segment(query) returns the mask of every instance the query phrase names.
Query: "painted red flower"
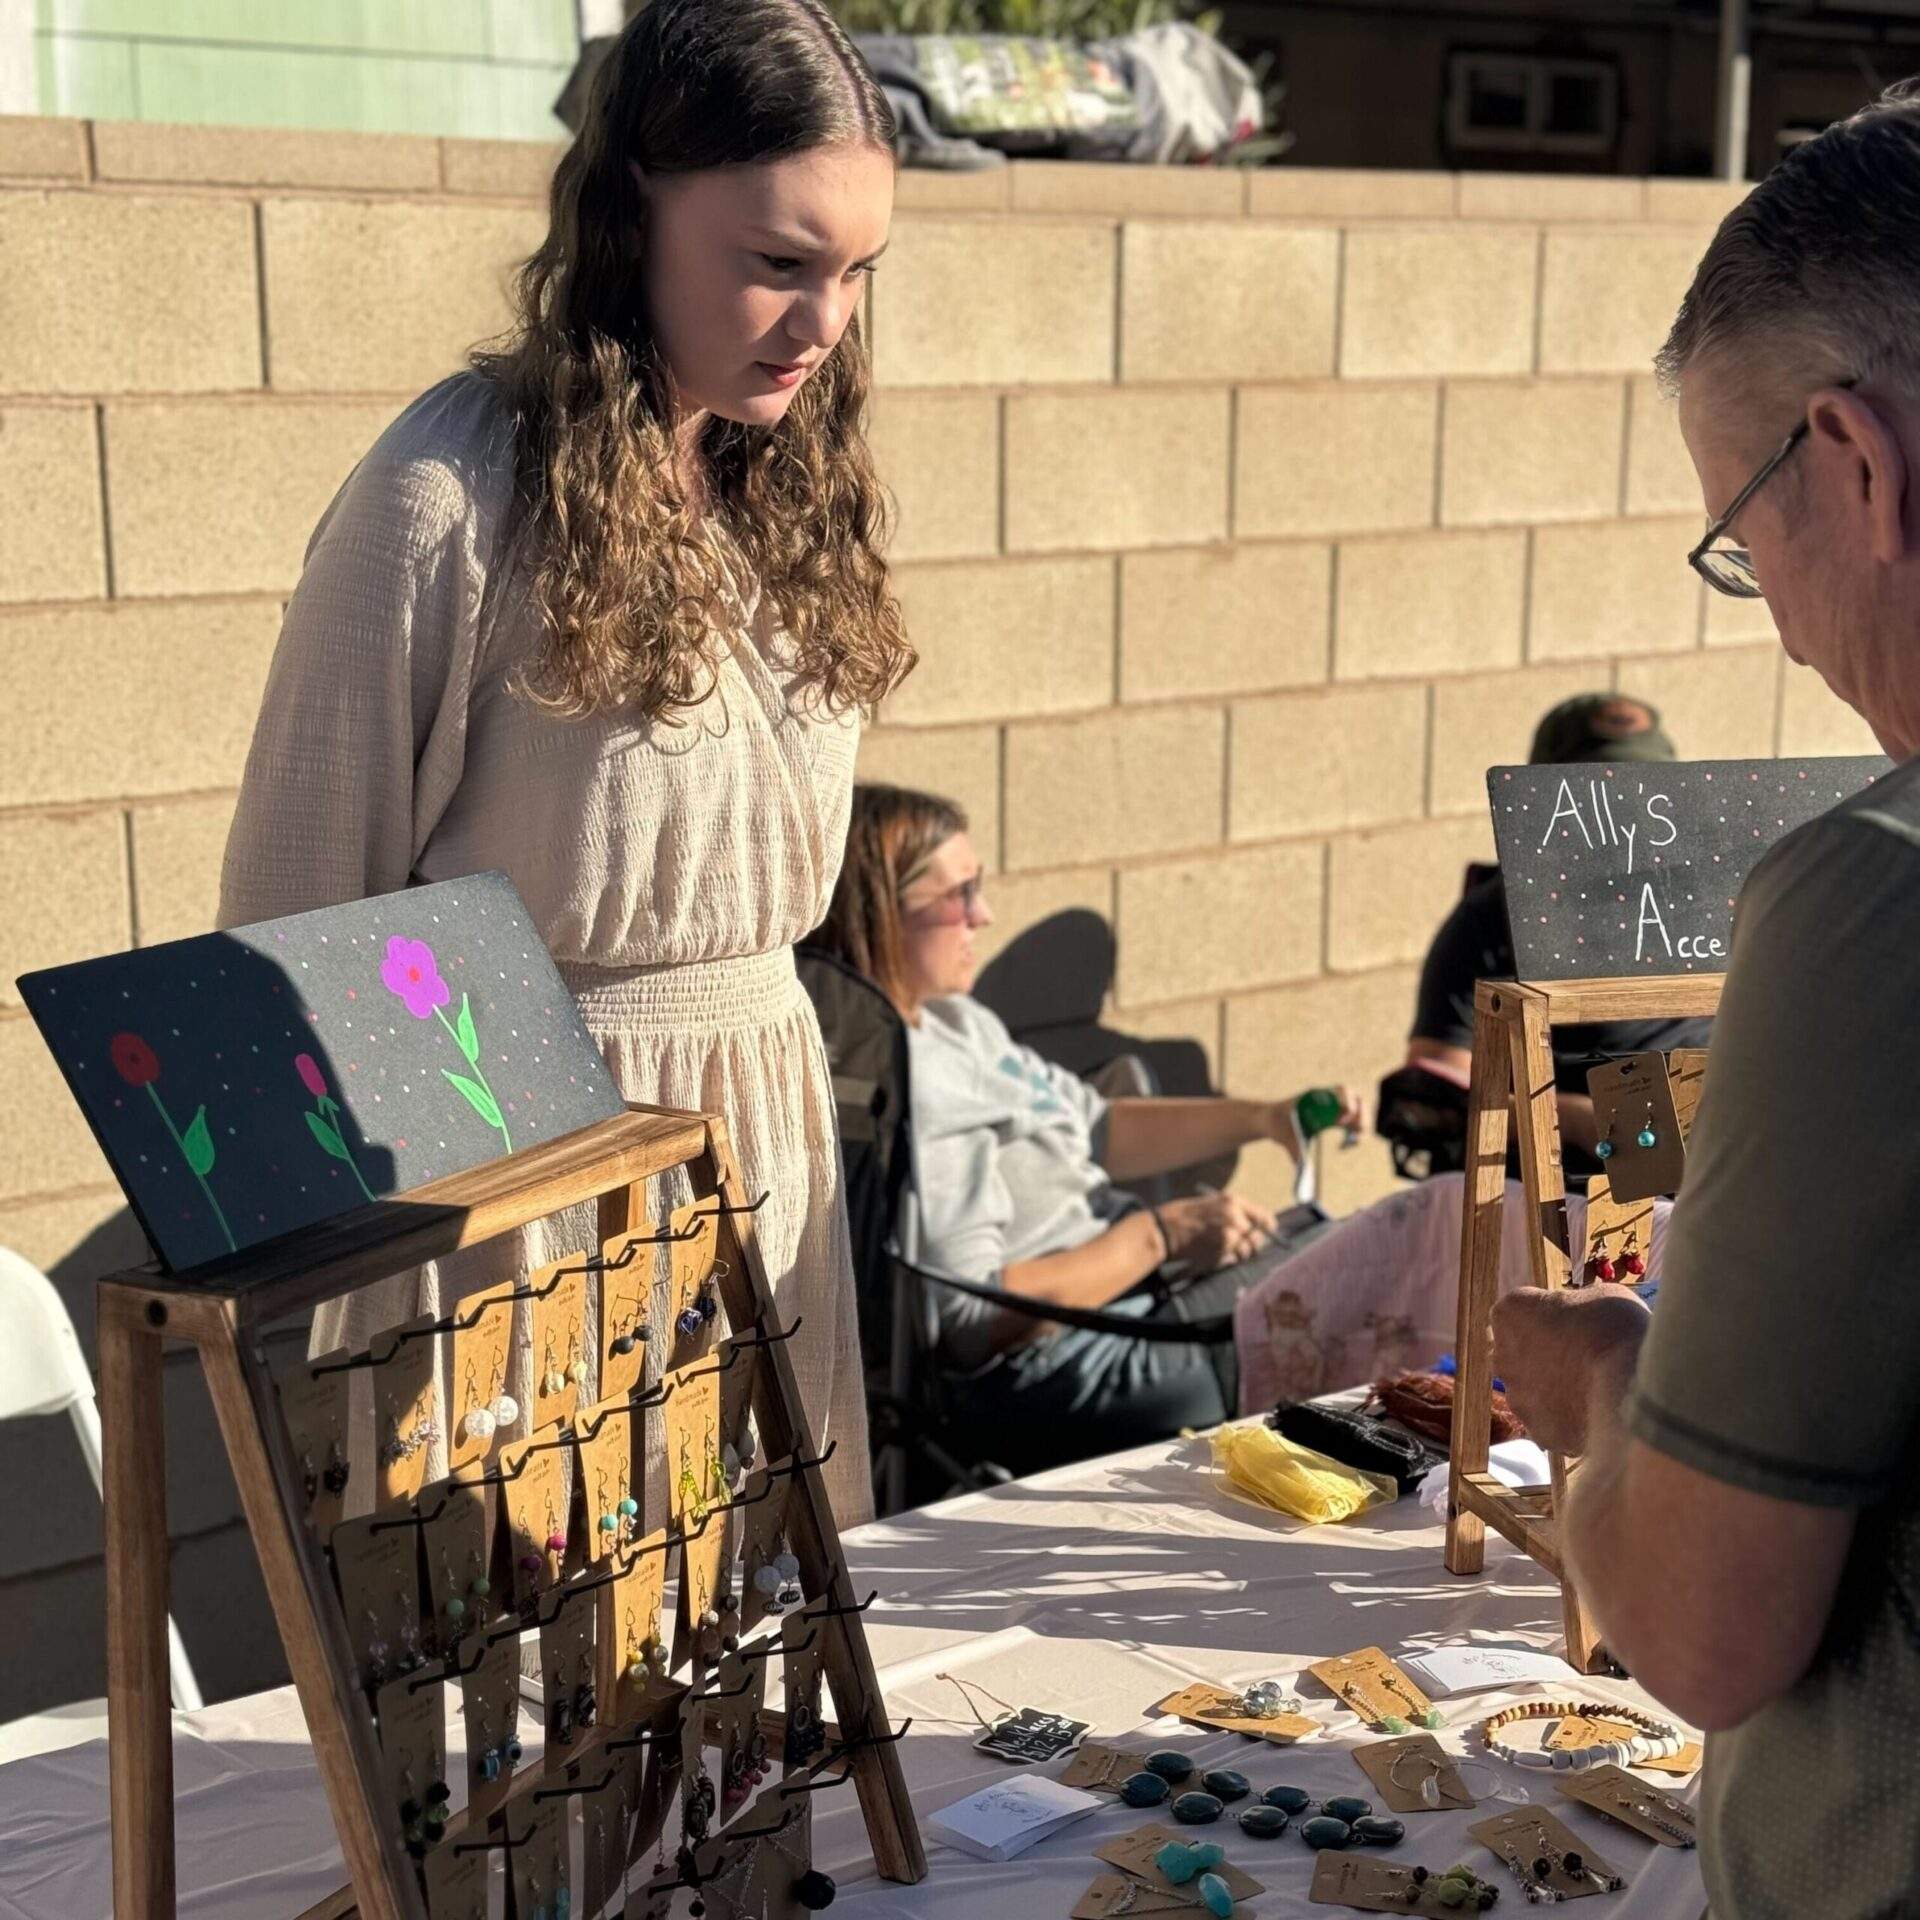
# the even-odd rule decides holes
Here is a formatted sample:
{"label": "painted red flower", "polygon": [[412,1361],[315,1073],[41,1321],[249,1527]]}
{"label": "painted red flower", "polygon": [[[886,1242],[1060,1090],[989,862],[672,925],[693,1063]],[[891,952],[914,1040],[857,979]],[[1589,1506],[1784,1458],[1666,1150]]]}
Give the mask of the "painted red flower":
{"label": "painted red flower", "polygon": [[324,1098],[328,1091],[327,1084],[319,1067],[311,1055],[303,1052],[295,1057],[294,1065],[307,1091],[317,1098]]}
{"label": "painted red flower", "polygon": [[160,1074],[160,1064],[154,1051],[144,1039],[132,1032],[123,1032],[114,1036],[109,1044],[110,1057],[116,1070],[128,1085],[134,1087],[146,1086],[157,1080]]}

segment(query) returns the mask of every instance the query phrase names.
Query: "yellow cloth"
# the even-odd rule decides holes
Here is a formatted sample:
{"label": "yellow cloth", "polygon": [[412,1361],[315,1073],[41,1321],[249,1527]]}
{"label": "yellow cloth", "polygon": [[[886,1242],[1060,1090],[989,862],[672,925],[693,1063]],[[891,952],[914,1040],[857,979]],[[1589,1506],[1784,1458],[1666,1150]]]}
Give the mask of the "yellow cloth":
{"label": "yellow cloth", "polygon": [[1315,1524],[1343,1521],[1398,1497],[1398,1486],[1391,1478],[1358,1470],[1289,1440],[1262,1422],[1220,1428],[1211,1437],[1213,1458],[1231,1486],[1259,1503]]}

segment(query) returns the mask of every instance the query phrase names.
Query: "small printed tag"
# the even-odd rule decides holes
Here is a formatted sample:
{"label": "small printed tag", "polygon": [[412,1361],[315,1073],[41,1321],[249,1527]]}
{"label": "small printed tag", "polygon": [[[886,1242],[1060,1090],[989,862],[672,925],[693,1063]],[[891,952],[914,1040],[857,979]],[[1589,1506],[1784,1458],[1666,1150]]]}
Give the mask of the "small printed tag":
{"label": "small printed tag", "polygon": [[452,1391],[449,1409],[448,1462],[455,1468],[488,1458],[505,1438],[497,1413],[504,1392],[510,1342],[516,1309],[517,1281],[507,1281],[461,1299],[455,1311],[450,1372]]}
{"label": "small printed tag", "polygon": [[594,1364],[585,1353],[586,1254],[575,1250],[543,1266],[529,1276],[528,1287],[533,1292],[531,1346],[533,1365],[534,1413],[532,1425],[537,1430],[568,1421],[597,1376]]}
{"label": "small printed tag", "polygon": [[[1531,1805],[1514,1808],[1468,1828],[1469,1834],[1493,1851],[1516,1877],[1542,1890],[1527,1897],[1531,1900],[1574,1898],[1618,1890],[1625,1884],[1621,1876],[1588,1845],[1545,1808]],[[1579,1871],[1569,1869],[1569,1860],[1579,1861]]]}
{"label": "small printed tag", "polygon": [[1073,1759],[1061,1775],[1062,1784],[1090,1791],[1118,1793],[1125,1779],[1145,1768],[1145,1756],[1137,1751],[1100,1742],[1086,1741],[1076,1751]]}
{"label": "small printed tag", "polygon": [[1637,1737],[1639,1730],[1627,1724],[1594,1715],[1575,1715],[1562,1718],[1551,1728],[1541,1744],[1548,1749],[1577,1751]]}
{"label": "small printed tag", "polygon": [[631,1230],[604,1240],[602,1248],[602,1322],[599,1355],[599,1397],[603,1402],[629,1399],[643,1379],[649,1351],[658,1341],[651,1314],[657,1247],[643,1243],[657,1231],[651,1223],[642,1221]]}
{"label": "small printed tag", "polygon": [[1159,1701],[1154,1711],[1183,1721],[1260,1738],[1279,1745],[1289,1745],[1317,1731],[1318,1723],[1303,1715],[1288,1713],[1262,1717],[1247,1716],[1242,1709],[1243,1696],[1232,1690],[1197,1682]]}
{"label": "small printed tag", "polygon": [[[1465,1786],[1453,1757],[1446,1753],[1431,1733],[1424,1732],[1360,1746],[1353,1750],[1353,1757],[1394,1813],[1404,1813],[1451,1809],[1471,1809],[1476,1803]],[[1432,1780],[1439,1795],[1437,1802],[1427,1799],[1422,1788]]]}
{"label": "small printed tag", "polygon": [[1665,1846],[1683,1850],[1696,1844],[1694,1810],[1683,1799],[1640,1781],[1620,1767],[1609,1765],[1574,1774],[1555,1774],[1553,1783],[1564,1796],[1579,1802]]}
{"label": "small printed tag", "polygon": [[1431,1710],[1431,1701],[1379,1647],[1367,1647],[1345,1656],[1312,1664],[1307,1670],[1362,1718],[1377,1726],[1392,1718],[1418,1722]]}
{"label": "small printed tag", "polygon": [[1078,1745],[1091,1725],[1030,1707],[1023,1707],[999,1720],[973,1742],[976,1749],[1017,1763],[1046,1762]]}
{"label": "small printed tag", "polygon": [[1642,1770],[1687,1777],[1698,1771],[1702,1763],[1703,1750],[1700,1742],[1690,1741],[1676,1754],[1649,1759],[1639,1764]]}
{"label": "small printed tag", "polygon": [[1308,1898],[1318,1904],[1337,1905],[1363,1911],[1400,1913],[1457,1920],[1460,1914],[1476,1911],[1470,1902],[1448,1907],[1439,1897],[1437,1872],[1418,1882],[1411,1868],[1347,1852],[1324,1850],[1317,1855]]}
{"label": "small printed tag", "polygon": [[1684,1172],[1685,1150],[1666,1061],[1662,1054],[1652,1050],[1609,1059],[1588,1073],[1588,1086],[1594,1105],[1596,1131],[1602,1144],[1611,1150],[1603,1157],[1612,1200],[1621,1204],[1677,1192]]}
{"label": "small printed tag", "polygon": [[435,1433],[433,1414],[436,1317],[426,1314],[376,1337],[371,1344],[376,1446],[375,1463],[375,1505],[386,1506],[413,1498],[424,1480],[428,1450]]}
{"label": "small printed tag", "polygon": [[349,1372],[343,1364],[352,1357],[343,1349],[295,1365],[279,1383],[279,1397],[302,1480],[307,1513],[318,1537],[324,1542],[341,1517],[344,1497],[350,1476],[346,1447]]}

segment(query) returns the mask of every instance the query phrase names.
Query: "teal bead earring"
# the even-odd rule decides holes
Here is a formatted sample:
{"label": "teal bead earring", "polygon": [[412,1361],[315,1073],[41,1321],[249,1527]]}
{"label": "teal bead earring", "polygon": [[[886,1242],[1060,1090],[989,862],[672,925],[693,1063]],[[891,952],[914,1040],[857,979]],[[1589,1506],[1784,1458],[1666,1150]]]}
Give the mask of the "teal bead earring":
{"label": "teal bead earring", "polygon": [[1610,1117],[1608,1125],[1607,1135],[1599,1140],[1595,1148],[1596,1157],[1603,1162],[1610,1160],[1615,1152],[1615,1146],[1611,1137],[1612,1131],[1612,1121]]}
{"label": "teal bead earring", "polygon": [[1652,1104],[1649,1100],[1646,1122],[1636,1136],[1636,1144],[1642,1149],[1651,1149],[1657,1145],[1657,1135],[1654,1128]]}

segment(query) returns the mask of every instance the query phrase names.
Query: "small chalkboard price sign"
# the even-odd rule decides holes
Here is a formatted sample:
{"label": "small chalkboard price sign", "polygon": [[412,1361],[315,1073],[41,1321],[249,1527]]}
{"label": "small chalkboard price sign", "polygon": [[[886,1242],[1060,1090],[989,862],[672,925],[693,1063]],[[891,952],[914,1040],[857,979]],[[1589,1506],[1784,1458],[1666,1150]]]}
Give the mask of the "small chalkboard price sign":
{"label": "small chalkboard price sign", "polygon": [[1781,838],[1891,771],[1884,757],[1506,766],[1489,769],[1488,788],[1519,979],[1528,981],[1726,971],[1730,959],[1735,902],[1753,865]]}

